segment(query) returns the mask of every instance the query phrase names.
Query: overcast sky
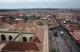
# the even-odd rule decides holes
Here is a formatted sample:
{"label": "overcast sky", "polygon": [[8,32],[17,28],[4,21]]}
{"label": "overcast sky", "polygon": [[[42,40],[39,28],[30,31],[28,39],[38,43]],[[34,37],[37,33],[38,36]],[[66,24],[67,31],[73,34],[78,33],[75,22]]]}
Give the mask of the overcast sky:
{"label": "overcast sky", "polygon": [[0,0],[0,9],[12,9],[25,8],[80,8],[80,0]]}

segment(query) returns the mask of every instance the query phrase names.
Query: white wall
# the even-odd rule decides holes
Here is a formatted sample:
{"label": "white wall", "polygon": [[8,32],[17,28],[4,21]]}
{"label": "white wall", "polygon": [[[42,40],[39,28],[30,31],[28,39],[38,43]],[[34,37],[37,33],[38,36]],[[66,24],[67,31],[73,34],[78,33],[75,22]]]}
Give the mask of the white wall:
{"label": "white wall", "polygon": [[[22,42],[23,42],[23,37],[26,37],[28,42],[30,41],[30,37],[33,37],[33,34],[29,33],[21,33],[20,36],[15,39],[15,41]],[[19,33],[17,32],[15,33],[11,32],[13,33],[9,32],[11,33],[7,32],[0,32],[0,43],[2,41],[1,38],[2,33],[4,36],[5,34],[6,40],[7,41],[9,41],[9,36],[12,36],[13,40]]]}
{"label": "white wall", "polygon": [[5,35],[6,39],[6,41],[9,41],[9,36],[12,36],[13,40],[18,34],[19,33],[10,33],[6,32],[8,33],[3,32],[1,33],[0,31],[0,42],[1,40],[1,36],[2,34]]}

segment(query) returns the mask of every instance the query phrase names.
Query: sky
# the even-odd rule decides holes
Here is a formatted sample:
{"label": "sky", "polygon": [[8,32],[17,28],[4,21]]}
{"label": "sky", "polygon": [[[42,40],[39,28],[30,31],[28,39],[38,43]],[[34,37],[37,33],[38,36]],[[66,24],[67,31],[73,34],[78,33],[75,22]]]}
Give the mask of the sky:
{"label": "sky", "polygon": [[21,9],[34,8],[80,8],[80,0],[0,0],[0,9]]}

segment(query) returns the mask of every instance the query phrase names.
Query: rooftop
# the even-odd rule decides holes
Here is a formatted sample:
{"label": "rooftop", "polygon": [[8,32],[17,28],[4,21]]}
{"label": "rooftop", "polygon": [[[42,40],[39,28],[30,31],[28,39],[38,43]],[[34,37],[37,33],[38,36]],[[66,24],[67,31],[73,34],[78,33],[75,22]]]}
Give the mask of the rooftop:
{"label": "rooftop", "polygon": [[41,43],[41,42],[38,37],[35,37],[32,42]]}
{"label": "rooftop", "polygon": [[79,25],[71,24],[70,23],[68,31],[70,28],[70,34],[74,37],[75,41],[76,39],[79,44],[80,42],[80,26]]}
{"label": "rooftop", "polygon": [[39,51],[39,50],[38,46],[34,43],[28,42],[9,42],[5,47],[4,46],[2,50],[13,51],[19,51],[32,50]]}

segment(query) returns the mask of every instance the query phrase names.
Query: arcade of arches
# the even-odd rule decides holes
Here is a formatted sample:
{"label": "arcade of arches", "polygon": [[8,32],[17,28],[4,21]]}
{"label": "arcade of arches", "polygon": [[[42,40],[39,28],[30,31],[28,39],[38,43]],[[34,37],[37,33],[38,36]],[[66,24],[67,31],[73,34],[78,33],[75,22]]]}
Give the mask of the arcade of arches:
{"label": "arcade of arches", "polygon": [[[11,41],[17,36],[16,34],[12,34],[0,33],[0,42],[9,41]],[[26,34],[24,36],[24,33],[22,37],[22,33],[21,36],[18,37],[16,41],[21,41],[19,42],[23,41],[21,42],[25,41],[28,42],[29,41],[30,42],[32,40],[33,34],[32,35]],[[16,35],[16,36],[12,36],[15,35]],[[15,40],[14,39],[14,41],[15,41]]]}

